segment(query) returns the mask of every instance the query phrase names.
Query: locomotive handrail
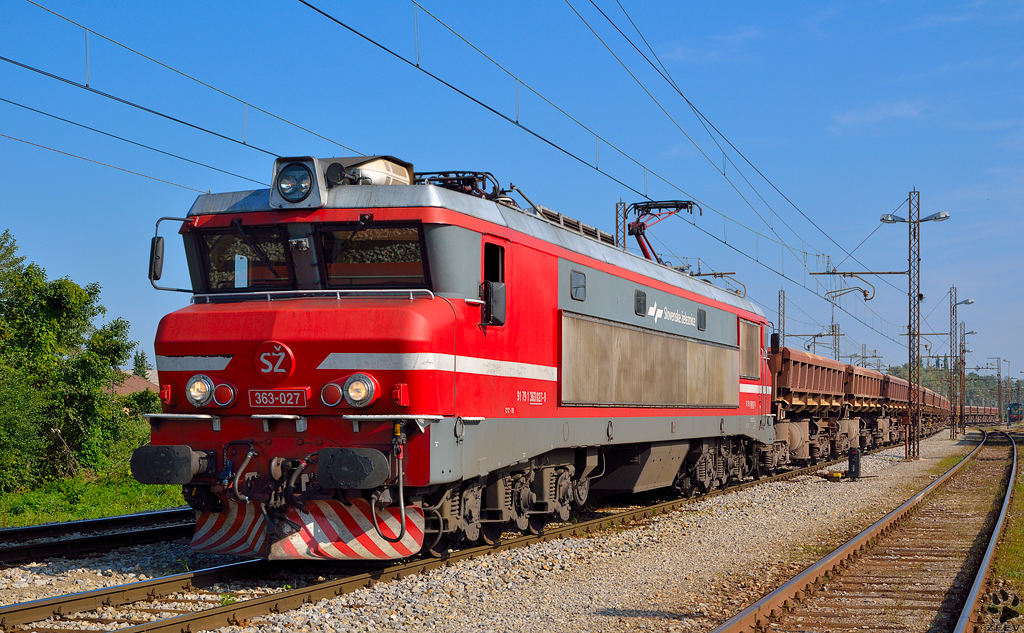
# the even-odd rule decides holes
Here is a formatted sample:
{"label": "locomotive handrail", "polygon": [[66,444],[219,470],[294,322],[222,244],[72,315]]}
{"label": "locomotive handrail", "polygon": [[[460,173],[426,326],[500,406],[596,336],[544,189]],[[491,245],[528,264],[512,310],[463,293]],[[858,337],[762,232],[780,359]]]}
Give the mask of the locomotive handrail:
{"label": "locomotive handrail", "polygon": [[435,296],[433,292],[427,289],[337,289],[331,290],[312,289],[308,290],[293,290],[225,293],[194,294],[190,302],[194,304],[202,300],[206,303],[211,303],[212,299],[228,297],[239,297],[252,298],[265,297],[268,302],[278,298],[284,298],[290,295],[296,297],[312,296],[333,297],[337,300],[341,299],[343,295],[392,295],[407,296],[410,301],[417,295],[433,300]]}
{"label": "locomotive handrail", "polygon": [[212,420],[218,417],[210,414],[191,414],[169,413],[158,413],[154,414],[142,414],[145,419],[156,419],[160,418],[173,419],[208,420]]}

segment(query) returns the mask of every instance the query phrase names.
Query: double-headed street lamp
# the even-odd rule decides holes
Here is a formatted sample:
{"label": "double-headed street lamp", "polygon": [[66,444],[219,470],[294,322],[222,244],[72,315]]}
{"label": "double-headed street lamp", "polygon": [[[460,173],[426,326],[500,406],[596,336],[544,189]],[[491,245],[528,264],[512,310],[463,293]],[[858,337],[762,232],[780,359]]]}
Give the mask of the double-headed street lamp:
{"label": "double-headed street lamp", "polygon": [[880,221],[888,224],[907,223],[909,228],[908,285],[909,312],[908,339],[909,354],[908,377],[910,383],[909,396],[906,457],[917,460],[920,456],[921,417],[920,386],[920,303],[924,298],[920,291],[920,224],[924,222],[935,222],[947,220],[951,215],[947,212],[939,212],[920,219],[920,192],[915,190],[909,193],[908,220],[892,214],[881,215]]}

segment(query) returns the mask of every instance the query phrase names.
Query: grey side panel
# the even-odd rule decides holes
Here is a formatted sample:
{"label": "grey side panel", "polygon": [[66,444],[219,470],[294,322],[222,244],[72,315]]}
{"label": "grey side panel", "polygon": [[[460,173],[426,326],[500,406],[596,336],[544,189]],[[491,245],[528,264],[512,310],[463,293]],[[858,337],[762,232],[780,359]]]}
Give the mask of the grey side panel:
{"label": "grey side panel", "polygon": [[270,189],[255,190],[212,194],[200,194],[189,211],[188,216],[250,212],[261,211],[272,211],[269,201],[270,195]]}
{"label": "grey side panel", "polygon": [[479,299],[482,243],[482,234],[457,226],[428,224],[424,226],[432,286],[435,294],[446,297],[469,299]]}
{"label": "grey side panel", "polygon": [[733,408],[739,405],[739,352],[733,348],[564,312],[561,321],[562,342],[560,384],[561,403],[573,405]]}
{"label": "grey side panel", "polygon": [[430,451],[430,483],[457,481],[476,477],[475,471],[464,475],[463,464],[463,445],[455,435],[456,422],[454,418],[446,418],[437,422],[430,424],[429,429],[431,446]]}
{"label": "grey side panel", "polygon": [[[454,418],[430,425],[431,441],[431,484],[444,483],[471,478],[523,462],[554,449],[593,446],[609,446],[647,442],[665,442],[732,435],[741,436],[770,444],[774,437],[772,418],[745,415],[719,416],[706,415],[690,416],[629,417],[509,419],[490,418],[479,422],[465,423],[461,445],[454,433]],[[458,466],[450,466],[461,452],[461,474]]]}
{"label": "grey side panel", "polygon": [[[559,259],[558,307],[563,310],[718,344],[737,347],[737,315],[620,278],[564,259]],[[570,277],[573,270],[586,273],[587,296],[585,301],[574,301],[570,295]],[[637,289],[646,292],[648,313],[636,315],[634,311],[634,293]],[[703,332],[697,329],[697,309],[706,310],[707,326]]]}

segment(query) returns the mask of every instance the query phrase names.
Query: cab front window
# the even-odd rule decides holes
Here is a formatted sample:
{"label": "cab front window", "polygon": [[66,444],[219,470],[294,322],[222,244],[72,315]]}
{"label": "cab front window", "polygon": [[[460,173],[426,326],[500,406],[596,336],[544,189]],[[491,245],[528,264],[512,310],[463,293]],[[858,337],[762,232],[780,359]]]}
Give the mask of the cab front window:
{"label": "cab front window", "polygon": [[200,234],[200,242],[205,262],[207,282],[211,292],[239,292],[262,289],[287,290],[293,287],[288,257],[287,232],[276,227],[244,227],[238,226],[232,229]]}
{"label": "cab front window", "polygon": [[421,226],[350,225],[343,227],[325,227],[321,228],[322,248],[327,284],[329,288],[375,287],[428,288],[428,282]]}

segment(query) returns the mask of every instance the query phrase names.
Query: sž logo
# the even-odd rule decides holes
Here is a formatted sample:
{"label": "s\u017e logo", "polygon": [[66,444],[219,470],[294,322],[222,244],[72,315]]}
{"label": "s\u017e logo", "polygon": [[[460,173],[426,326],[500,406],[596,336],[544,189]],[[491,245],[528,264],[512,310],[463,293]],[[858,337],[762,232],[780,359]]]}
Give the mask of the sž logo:
{"label": "s\u017e logo", "polygon": [[255,367],[259,375],[269,382],[280,383],[289,377],[292,373],[295,365],[292,351],[283,343],[276,341],[267,341],[259,346],[255,355]]}

